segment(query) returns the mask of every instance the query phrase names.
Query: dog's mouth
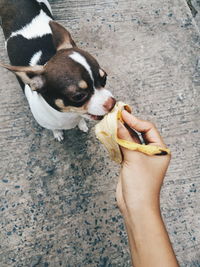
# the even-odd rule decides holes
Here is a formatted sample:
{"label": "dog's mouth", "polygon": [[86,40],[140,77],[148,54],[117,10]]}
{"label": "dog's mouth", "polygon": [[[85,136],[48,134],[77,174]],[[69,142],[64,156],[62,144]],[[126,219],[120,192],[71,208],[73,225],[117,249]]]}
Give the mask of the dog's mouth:
{"label": "dog's mouth", "polygon": [[102,115],[98,115],[88,114],[90,113],[86,114],[90,116],[89,117],[93,120],[102,120],[104,116]]}

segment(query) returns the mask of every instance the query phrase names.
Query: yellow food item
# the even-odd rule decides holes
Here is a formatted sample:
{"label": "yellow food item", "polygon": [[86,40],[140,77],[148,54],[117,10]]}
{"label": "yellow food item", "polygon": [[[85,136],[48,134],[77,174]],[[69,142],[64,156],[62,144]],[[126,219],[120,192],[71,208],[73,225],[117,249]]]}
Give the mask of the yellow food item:
{"label": "yellow food item", "polygon": [[138,144],[134,142],[129,141],[118,138],[117,133],[118,123],[119,119],[123,124],[122,116],[121,113],[124,109],[131,113],[131,107],[128,105],[122,102],[117,102],[115,106],[112,110],[111,112],[104,116],[104,117],[95,127],[95,132],[96,136],[104,145],[108,151],[110,155],[111,159],[120,164],[122,161],[122,156],[121,151],[119,145],[128,149],[138,151],[144,153],[148,155],[163,155],[170,154],[170,150],[166,148],[162,148],[157,146],[149,145]]}

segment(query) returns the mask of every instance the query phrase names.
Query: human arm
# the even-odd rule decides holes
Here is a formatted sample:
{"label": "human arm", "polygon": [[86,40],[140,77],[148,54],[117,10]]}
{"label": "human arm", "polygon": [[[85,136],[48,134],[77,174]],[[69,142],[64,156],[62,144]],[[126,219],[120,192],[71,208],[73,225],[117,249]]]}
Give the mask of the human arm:
{"label": "human arm", "polygon": [[[178,264],[160,213],[160,191],[163,181],[166,172],[170,161],[170,155],[160,156],[148,156],[142,153],[121,148],[124,159],[122,165],[116,194],[117,198],[117,202],[124,218],[127,230],[132,258],[133,265],[136,267],[176,267]],[[140,120],[123,110],[122,115],[123,119],[128,126],[138,132],[142,133],[142,137],[146,144],[157,145],[162,147],[166,147],[158,131],[154,125],[149,122]],[[136,133],[129,129],[129,132],[121,123],[118,130],[118,135],[120,138],[140,143],[140,139]]]}

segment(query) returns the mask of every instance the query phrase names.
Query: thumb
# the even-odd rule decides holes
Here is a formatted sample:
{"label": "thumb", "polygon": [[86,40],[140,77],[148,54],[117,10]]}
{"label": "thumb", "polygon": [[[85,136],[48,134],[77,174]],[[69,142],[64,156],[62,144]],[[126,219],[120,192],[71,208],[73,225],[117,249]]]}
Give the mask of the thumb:
{"label": "thumb", "polygon": [[[126,140],[131,142],[140,143],[139,137],[138,136],[136,132],[131,129],[128,128],[128,130],[119,120],[118,125],[118,138],[123,139],[121,140]],[[124,157],[125,158],[129,157],[128,155],[133,153],[133,151],[131,151],[128,149],[120,146],[120,148]]]}
{"label": "thumb", "polygon": [[119,120],[118,122],[118,138],[132,142],[139,143],[140,145],[140,139],[137,133],[131,128],[126,124],[125,125],[120,122]]}
{"label": "thumb", "polygon": [[118,124],[118,135],[117,133],[118,138],[129,141],[133,141],[133,140],[127,128],[119,121]]}

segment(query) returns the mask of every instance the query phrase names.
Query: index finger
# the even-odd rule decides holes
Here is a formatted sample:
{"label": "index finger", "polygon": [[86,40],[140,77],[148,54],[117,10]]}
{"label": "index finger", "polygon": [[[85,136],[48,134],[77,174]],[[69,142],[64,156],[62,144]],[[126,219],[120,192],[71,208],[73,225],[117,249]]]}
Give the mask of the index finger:
{"label": "index finger", "polygon": [[125,123],[131,127],[133,129],[141,133],[143,137],[145,142],[148,144],[157,145],[162,147],[166,147],[162,138],[159,132],[154,124],[148,121],[143,120],[139,119],[131,114],[125,110],[123,111],[122,112],[122,117]]}

